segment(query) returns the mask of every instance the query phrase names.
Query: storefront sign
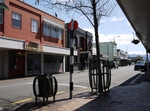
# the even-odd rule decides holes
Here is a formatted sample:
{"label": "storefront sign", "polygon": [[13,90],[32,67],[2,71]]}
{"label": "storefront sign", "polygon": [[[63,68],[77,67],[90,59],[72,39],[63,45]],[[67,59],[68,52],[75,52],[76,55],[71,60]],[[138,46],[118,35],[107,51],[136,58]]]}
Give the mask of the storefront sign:
{"label": "storefront sign", "polygon": [[25,50],[34,51],[40,52],[43,51],[43,45],[40,43],[35,42],[26,40],[25,43]]}

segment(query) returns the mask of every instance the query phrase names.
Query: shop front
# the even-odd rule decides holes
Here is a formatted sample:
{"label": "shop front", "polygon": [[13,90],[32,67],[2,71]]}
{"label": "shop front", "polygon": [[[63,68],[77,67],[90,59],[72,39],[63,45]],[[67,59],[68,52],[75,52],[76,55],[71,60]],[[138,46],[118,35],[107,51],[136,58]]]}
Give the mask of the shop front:
{"label": "shop front", "polygon": [[27,53],[27,75],[37,75],[41,74],[41,54],[35,53]]}
{"label": "shop front", "polygon": [[10,50],[9,53],[9,76],[10,78],[19,77],[23,77],[25,74],[25,51],[21,50]]}
{"label": "shop front", "polygon": [[63,69],[63,56],[54,55],[44,54],[44,73],[53,73],[64,72]]}

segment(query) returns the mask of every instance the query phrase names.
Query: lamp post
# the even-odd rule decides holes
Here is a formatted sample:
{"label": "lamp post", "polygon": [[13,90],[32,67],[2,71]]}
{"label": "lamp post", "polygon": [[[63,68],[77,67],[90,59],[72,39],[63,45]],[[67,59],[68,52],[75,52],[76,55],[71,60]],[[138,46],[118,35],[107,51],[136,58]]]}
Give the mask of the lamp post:
{"label": "lamp post", "polygon": [[110,41],[112,42],[115,42],[115,38],[117,37],[121,37],[119,36],[115,36],[114,34],[114,38]]}

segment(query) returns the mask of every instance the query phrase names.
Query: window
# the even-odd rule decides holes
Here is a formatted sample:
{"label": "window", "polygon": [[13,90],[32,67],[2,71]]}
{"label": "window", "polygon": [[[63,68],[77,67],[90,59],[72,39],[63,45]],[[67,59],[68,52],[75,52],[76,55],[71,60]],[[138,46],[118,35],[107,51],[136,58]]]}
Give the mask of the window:
{"label": "window", "polygon": [[38,31],[38,21],[34,19],[32,19],[31,26],[31,31],[37,33]]}
{"label": "window", "polygon": [[51,36],[55,38],[57,37],[56,33],[57,31],[56,27],[52,26],[51,27]]}
{"label": "window", "polygon": [[15,12],[13,12],[12,15],[12,26],[17,28],[21,28],[21,15]]}
{"label": "window", "polygon": [[50,25],[44,22],[44,26],[43,31],[44,29],[44,35],[49,36],[50,36]]}
{"label": "window", "polygon": [[62,33],[63,35],[62,31],[62,27],[61,29],[58,25],[58,27],[53,24],[52,23],[48,21],[44,21],[43,30],[43,34],[47,36],[59,39],[62,39]]}
{"label": "window", "polygon": [[0,2],[4,3],[4,0],[0,0]]}
{"label": "window", "polygon": [[61,37],[62,35],[62,31],[59,27],[58,29],[58,39],[59,39],[63,38]]}
{"label": "window", "polygon": [[3,9],[0,8],[0,24],[4,23],[3,22]]}

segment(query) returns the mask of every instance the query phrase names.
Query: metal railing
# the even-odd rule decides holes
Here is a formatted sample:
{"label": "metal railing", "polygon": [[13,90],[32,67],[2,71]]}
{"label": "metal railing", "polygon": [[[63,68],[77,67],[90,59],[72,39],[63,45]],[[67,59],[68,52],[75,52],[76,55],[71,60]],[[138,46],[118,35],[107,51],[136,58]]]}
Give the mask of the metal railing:
{"label": "metal railing", "polygon": [[[96,60],[92,60],[90,63],[89,68],[89,81],[92,92],[93,93],[95,89],[96,93],[99,93],[99,90],[103,92],[101,93],[104,93],[109,92],[109,88],[111,83],[111,69],[109,63],[109,61],[107,60],[98,60],[100,61]],[[98,73],[98,62],[100,62],[100,73]]]}
{"label": "metal railing", "polygon": [[46,99],[46,104],[48,104],[48,97],[52,97],[53,95],[53,102],[55,102],[55,96],[57,92],[58,86],[58,85],[57,81],[55,77],[48,73],[44,73],[43,75],[40,75],[34,78],[33,83],[33,92],[35,96],[35,100],[37,104],[37,98],[39,97],[43,97],[43,102],[45,102],[45,97]]}

